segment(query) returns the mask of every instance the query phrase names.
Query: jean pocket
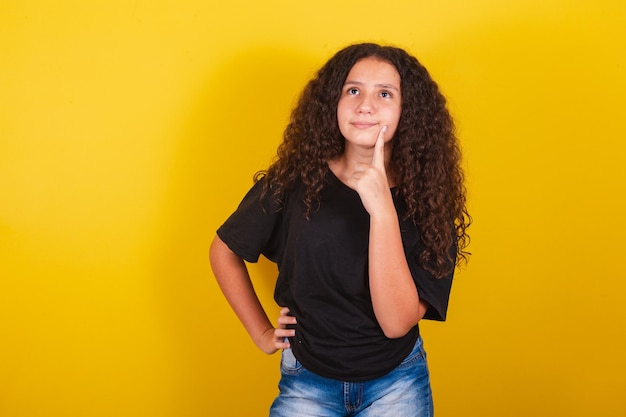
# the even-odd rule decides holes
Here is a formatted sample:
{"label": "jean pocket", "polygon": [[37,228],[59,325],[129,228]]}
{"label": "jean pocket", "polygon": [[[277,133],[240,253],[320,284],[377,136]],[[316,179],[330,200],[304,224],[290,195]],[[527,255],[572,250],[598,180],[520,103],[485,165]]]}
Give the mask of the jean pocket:
{"label": "jean pocket", "polygon": [[285,374],[294,375],[300,372],[303,368],[300,362],[296,358],[290,348],[282,350],[281,367],[281,371]]}
{"label": "jean pocket", "polygon": [[397,368],[406,368],[414,365],[419,362],[424,362],[425,364],[426,358],[426,354],[420,339],[418,339],[414,348],[409,354],[400,364]]}

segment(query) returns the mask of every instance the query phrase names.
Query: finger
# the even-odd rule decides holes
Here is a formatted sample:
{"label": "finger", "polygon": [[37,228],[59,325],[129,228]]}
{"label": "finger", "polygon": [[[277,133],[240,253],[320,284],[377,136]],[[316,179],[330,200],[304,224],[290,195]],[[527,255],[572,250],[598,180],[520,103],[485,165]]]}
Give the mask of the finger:
{"label": "finger", "polygon": [[276,349],[286,349],[290,348],[290,344],[288,341],[288,339],[283,339],[285,340],[279,340],[275,341],[274,345]]}
{"label": "finger", "polygon": [[278,339],[282,339],[287,337],[291,337],[295,336],[295,330],[293,329],[276,329],[274,333],[275,337]]}
{"label": "finger", "polygon": [[374,149],[374,154],[372,160],[372,166],[384,170],[384,136],[387,129],[387,125],[383,125],[381,129],[377,138]]}
{"label": "finger", "polygon": [[296,317],[288,315],[290,311],[288,307],[284,307],[280,309],[280,314],[277,321],[278,323],[279,328],[283,328],[283,329],[287,327],[287,325],[292,325],[297,323]]}
{"label": "finger", "polygon": [[295,317],[288,316],[290,317],[281,317],[278,319],[278,323],[280,328],[284,328],[288,325],[298,324]]}

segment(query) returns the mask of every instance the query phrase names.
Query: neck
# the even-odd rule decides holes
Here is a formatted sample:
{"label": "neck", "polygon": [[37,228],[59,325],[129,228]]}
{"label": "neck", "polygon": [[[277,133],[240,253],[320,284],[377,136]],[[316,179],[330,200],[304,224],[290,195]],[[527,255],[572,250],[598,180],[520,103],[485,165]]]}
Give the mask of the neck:
{"label": "neck", "polygon": [[[357,166],[365,164],[367,165],[371,164],[373,156],[373,148],[358,148],[346,146],[346,148],[343,154],[334,160],[328,162],[328,166],[338,179],[339,178],[346,185],[348,178],[351,178],[357,169]],[[390,163],[392,147],[390,142],[385,145],[385,169],[387,174],[388,182],[391,187],[395,187],[396,183]]]}

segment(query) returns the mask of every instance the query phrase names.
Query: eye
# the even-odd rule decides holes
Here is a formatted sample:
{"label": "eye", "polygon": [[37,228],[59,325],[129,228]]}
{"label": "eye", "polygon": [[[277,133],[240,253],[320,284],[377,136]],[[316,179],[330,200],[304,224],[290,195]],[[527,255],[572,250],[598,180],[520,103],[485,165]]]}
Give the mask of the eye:
{"label": "eye", "polygon": [[392,96],[392,94],[388,91],[381,91],[380,95],[382,96],[380,97],[387,98],[391,98]]}
{"label": "eye", "polygon": [[358,89],[354,87],[351,87],[347,89],[346,92],[348,95],[354,95],[359,94],[359,90]]}

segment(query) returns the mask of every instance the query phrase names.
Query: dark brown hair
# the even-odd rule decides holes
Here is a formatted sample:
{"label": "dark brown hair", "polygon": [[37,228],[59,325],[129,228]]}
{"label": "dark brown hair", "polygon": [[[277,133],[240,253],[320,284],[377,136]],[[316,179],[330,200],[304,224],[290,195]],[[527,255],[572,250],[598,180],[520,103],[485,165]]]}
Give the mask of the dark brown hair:
{"label": "dark brown hair", "polygon": [[[328,169],[328,162],[343,155],[345,143],[338,127],[337,106],[346,77],[355,63],[361,59],[372,57],[394,65],[401,78],[402,107],[400,120],[394,137],[391,165],[398,186],[397,191],[407,206],[406,218],[413,220],[420,230],[424,249],[419,255],[420,265],[438,278],[447,275],[460,260],[467,260],[468,253],[464,250],[470,242],[466,230],[472,221],[467,211],[463,171],[460,166],[461,154],[452,118],[446,106],[446,100],[424,66],[415,58],[400,48],[364,43],[349,46],[336,53],[317,73],[304,89],[293,111],[275,160],[267,170],[257,173],[255,180],[265,176],[266,192],[271,192],[280,207],[282,194],[298,179],[304,184],[306,214],[310,215],[318,208],[320,195]],[[456,248],[456,260],[452,250]]]}

